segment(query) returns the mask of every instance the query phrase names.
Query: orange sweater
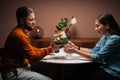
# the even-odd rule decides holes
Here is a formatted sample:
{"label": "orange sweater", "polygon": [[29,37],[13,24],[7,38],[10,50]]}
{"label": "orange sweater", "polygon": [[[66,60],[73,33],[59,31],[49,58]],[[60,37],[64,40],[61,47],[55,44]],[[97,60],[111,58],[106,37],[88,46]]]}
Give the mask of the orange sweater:
{"label": "orange sweater", "polygon": [[52,48],[49,46],[43,49],[40,49],[35,47],[31,45],[29,37],[26,31],[21,27],[15,27],[11,32],[8,37],[5,44],[4,49],[4,50],[5,66],[9,69],[14,69],[18,67],[21,67],[29,63],[37,62],[44,57],[52,52]]}

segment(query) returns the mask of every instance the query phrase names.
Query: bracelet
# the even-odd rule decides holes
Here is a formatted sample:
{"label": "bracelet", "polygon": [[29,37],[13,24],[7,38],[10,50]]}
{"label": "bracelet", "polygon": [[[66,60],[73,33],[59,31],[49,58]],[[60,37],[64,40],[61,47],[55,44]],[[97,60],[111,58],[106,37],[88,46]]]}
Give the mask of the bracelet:
{"label": "bracelet", "polygon": [[78,47],[78,50],[80,50],[80,47]]}

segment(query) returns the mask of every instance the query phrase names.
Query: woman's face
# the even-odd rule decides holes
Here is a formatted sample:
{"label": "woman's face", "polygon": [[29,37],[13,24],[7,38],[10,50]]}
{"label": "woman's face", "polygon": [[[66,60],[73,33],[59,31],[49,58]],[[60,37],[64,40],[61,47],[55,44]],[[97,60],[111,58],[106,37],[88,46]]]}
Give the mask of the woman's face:
{"label": "woman's face", "polygon": [[96,32],[97,30],[98,34],[107,36],[108,32],[107,29],[110,27],[108,25],[104,25],[102,24],[97,20],[95,20],[95,27],[96,25],[95,30]]}

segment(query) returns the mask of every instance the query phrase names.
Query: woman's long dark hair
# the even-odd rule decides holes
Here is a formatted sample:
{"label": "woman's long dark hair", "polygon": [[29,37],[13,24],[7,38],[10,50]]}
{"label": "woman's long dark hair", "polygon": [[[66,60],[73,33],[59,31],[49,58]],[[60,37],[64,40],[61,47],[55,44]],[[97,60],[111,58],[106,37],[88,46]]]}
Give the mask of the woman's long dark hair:
{"label": "woman's long dark hair", "polygon": [[110,13],[105,13],[97,17],[97,19],[101,24],[106,25],[108,24],[110,26],[108,30],[109,33],[111,34],[115,34],[120,35],[120,27],[114,18]]}

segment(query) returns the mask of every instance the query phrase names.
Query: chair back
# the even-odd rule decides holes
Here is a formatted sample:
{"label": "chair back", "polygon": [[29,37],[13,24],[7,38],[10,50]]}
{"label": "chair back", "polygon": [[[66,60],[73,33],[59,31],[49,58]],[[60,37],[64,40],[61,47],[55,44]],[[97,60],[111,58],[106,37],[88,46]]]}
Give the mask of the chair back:
{"label": "chair back", "polygon": [[3,58],[2,53],[3,55],[3,48],[0,48],[0,71],[2,78],[2,80],[9,80],[6,73],[5,72],[3,68],[4,61]]}

